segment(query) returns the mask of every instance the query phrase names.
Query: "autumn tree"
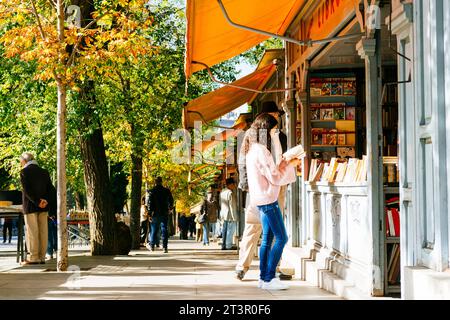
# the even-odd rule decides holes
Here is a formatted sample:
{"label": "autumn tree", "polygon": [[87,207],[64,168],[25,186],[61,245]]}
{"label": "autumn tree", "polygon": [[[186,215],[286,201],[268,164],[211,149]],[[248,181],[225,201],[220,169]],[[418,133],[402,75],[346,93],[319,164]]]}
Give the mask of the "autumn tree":
{"label": "autumn tree", "polygon": [[[36,62],[37,69],[36,79],[47,80],[52,79],[57,87],[57,178],[59,225],[58,233],[60,242],[58,254],[58,270],[66,270],[67,262],[66,197],[66,106],[68,90],[77,93],[89,104],[92,91],[83,89],[90,86],[93,80],[112,71],[105,62],[123,59],[132,59],[144,54],[148,54],[152,49],[148,40],[139,32],[152,24],[146,13],[145,1],[137,0],[103,1],[53,1],[33,0],[27,1],[7,0],[0,3],[0,27],[6,30],[0,38],[0,42],[4,47],[6,57],[19,57],[23,60]],[[94,206],[91,218],[91,254],[113,254],[115,249],[114,220],[112,209],[108,210],[108,201],[103,198],[109,182],[97,182],[105,176],[104,163],[102,154],[95,154],[95,147],[101,146],[102,140],[101,131],[90,126],[91,122],[85,118],[84,123],[89,132],[85,146],[81,143],[82,152],[85,156],[85,175],[87,184],[93,187],[94,191],[88,189],[94,204],[103,203],[104,205]],[[100,168],[91,162],[86,163],[86,160],[99,159]],[[66,13],[70,14],[66,21]],[[96,197],[95,190],[100,196]],[[88,174],[94,172],[93,176]]]}

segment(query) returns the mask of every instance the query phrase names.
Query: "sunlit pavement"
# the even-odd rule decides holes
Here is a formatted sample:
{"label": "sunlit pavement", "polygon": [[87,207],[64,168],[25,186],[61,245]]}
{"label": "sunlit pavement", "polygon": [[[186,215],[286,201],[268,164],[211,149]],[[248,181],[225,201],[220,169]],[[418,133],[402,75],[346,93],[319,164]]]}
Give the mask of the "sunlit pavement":
{"label": "sunlit pavement", "polygon": [[[44,265],[20,266],[15,263],[15,253],[3,248],[0,257],[0,299],[136,299],[162,299],[166,300],[179,299],[207,300],[212,299],[240,300],[263,299],[340,299],[337,296],[299,280],[286,281],[290,286],[289,290],[272,292],[257,288],[258,270],[258,260],[254,261],[252,268],[247,274],[243,282],[235,278],[234,269],[237,258],[237,251],[222,251],[217,243],[205,246],[192,240],[170,240],[169,245],[169,253],[165,253],[160,249],[152,253],[144,248],[130,252],[128,256],[113,256],[90,257],[86,248],[71,248],[69,258],[70,272],[56,273],[56,259],[50,260]],[[7,247],[14,248],[13,244]]]}

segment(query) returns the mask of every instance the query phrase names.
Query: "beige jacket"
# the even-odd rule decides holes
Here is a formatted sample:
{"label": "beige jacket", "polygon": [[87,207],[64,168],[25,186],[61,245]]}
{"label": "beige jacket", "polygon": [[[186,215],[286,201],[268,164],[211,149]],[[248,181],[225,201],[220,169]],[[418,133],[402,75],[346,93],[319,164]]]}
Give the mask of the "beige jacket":
{"label": "beige jacket", "polygon": [[221,207],[220,214],[223,220],[228,221],[237,221],[237,207],[236,194],[229,189],[225,187],[221,192],[220,195],[220,205]]}

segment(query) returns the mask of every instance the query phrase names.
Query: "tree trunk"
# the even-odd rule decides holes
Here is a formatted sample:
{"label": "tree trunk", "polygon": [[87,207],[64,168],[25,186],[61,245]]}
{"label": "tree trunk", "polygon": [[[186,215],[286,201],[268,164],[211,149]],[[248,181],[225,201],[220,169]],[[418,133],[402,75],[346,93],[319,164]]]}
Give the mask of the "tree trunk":
{"label": "tree trunk", "polygon": [[[91,251],[91,255],[114,255],[117,251],[117,241],[115,229],[116,219],[113,210],[112,196],[110,190],[110,183],[106,158],[102,129],[100,127],[93,130],[92,134],[86,135],[82,135],[80,139],[81,152],[84,165],[84,174],[88,201],[92,206],[92,210],[89,215]],[[89,115],[85,115],[85,123],[90,122]]]}
{"label": "tree trunk", "polygon": [[90,235],[91,255],[113,255],[117,253],[116,221],[112,197],[109,174],[102,129],[99,118],[96,116],[95,109],[97,104],[94,83],[92,80],[88,80],[80,86],[79,102],[82,107],[82,118],[81,125],[79,129],[80,135],[80,147],[84,169],[84,176],[89,210]]}
{"label": "tree trunk", "polygon": [[[57,86],[58,105],[57,106],[57,202],[58,222],[57,233],[58,237],[57,264],[57,271],[66,271],[68,267],[68,236],[66,216],[67,216],[67,202],[66,179],[66,85],[58,78],[56,78]],[[64,43],[64,4],[62,0],[57,0],[57,23],[58,37],[60,44]],[[64,47],[62,47],[60,54],[60,63],[64,63],[63,55],[64,57]]]}
{"label": "tree trunk", "polygon": [[143,158],[142,160],[143,140],[139,135],[139,131],[136,129],[135,125],[131,124],[131,133],[133,144],[132,152],[131,157],[132,164],[131,183],[131,192],[130,199],[131,197],[130,218],[130,230],[132,237],[132,249],[139,249],[140,243],[140,210],[142,194],[142,178],[143,174],[142,169]]}
{"label": "tree trunk", "polygon": [[85,206],[83,194],[79,192],[75,192],[74,197],[75,203],[75,207],[77,211],[81,211],[81,210],[85,209]]}

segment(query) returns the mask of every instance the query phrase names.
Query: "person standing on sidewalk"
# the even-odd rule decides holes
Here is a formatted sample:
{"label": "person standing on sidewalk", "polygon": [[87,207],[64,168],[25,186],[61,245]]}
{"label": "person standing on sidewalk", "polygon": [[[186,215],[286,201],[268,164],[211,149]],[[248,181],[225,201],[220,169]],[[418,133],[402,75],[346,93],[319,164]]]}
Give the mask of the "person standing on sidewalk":
{"label": "person standing on sidewalk", "polygon": [[223,225],[222,238],[222,250],[233,250],[233,240],[236,229],[236,222],[238,221],[237,212],[237,205],[234,180],[233,178],[227,178],[226,181],[226,187],[221,191],[220,196],[221,215],[222,215],[224,221]]}
{"label": "person standing on sidewalk", "polygon": [[151,251],[155,251],[155,245],[157,241],[157,234],[159,228],[161,233],[164,251],[166,253],[168,253],[168,227],[169,211],[173,209],[174,205],[174,200],[170,190],[167,188],[163,187],[162,182],[163,182],[161,177],[157,177],[155,187],[150,191],[149,200],[149,214],[152,219],[151,228],[151,234],[147,248]]}
{"label": "person standing on sidewalk", "polygon": [[29,252],[29,256],[23,263],[23,265],[45,263],[45,256],[47,248],[48,236],[48,206],[50,197],[50,193],[52,185],[48,171],[40,167],[32,154],[26,152],[21,155],[20,162],[23,168],[20,173],[22,192],[23,210],[26,229],[26,241]]}
{"label": "person standing on sidewalk", "polygon": [[149,221],[148,212],[146,204],[145,205],[146,200],[145,196],[141,198],[140,218],[140,242],[142,246],[145,244],[149,233]]}
{"label": "person standing on sidewalk", "polygon": [[[246,192],[245,207],[245,225],[244,230],[240,244],[239,259],[236,268],[236,277],[242,281],[246,273],[249,269],[254,257],[254,253],[256,249],[262,232],[262,228],[259,211],[256,207],[251,205],[250,196],[248,189],[248,182],[247,177],[245,156],[243,148],[240,149],[239,160],[238,166],[239,172],[239,189]],[[271,131],[271,140],[272,154],[275,164],[279,164],[282,159],[282,154],[287,151],[287,136],[280,130]],[[263,102],[261,114],[267,113],[271,115],[278,121],[280,117],[284,114],[284,111],[278,109],[277,105],[272,101]],[[280,208],[283,213],[284,209],[286,185],[280,187],[280,193],[278,199]]]}
{"label": "person standing on sidewalk", "polygon": [[50,191],[50,198],[48,208],[49,206],[48,221],[48,239],[47,252],[46,259],[48,260],[53,259],[53,254],[57,252],[57,192],[54,186],[51,184]]}
{"label": "person standing on sidewalk", "polygon": [[289,288],[275,277],[276,268],[280,260],[285,245],[286,245],[288,238],[278,203],[278,198],[280,191],[280,186],[295,182],[296,178],[295,166],[299,164],[297,159],[289,162],[282,159],[278,165],[273,159],[272,150],[271,133],[275,131],[278,123],[276,119],[268,113],[258,115],[245,137],[243,144],[246,164],[251,206],[256,206],[260,214],[263,232],[263,238],[260,250],[260,278],[258,287],[268,290],[281,290]]}
{"label": "person standing on sidewalk", "polygon": [[[201,209],[201,215],[204,215],[206,218],[203,223],[203,245],[209,245],[209,235],[212,228],[212,234],[215,239],[214,231],[215,233],[215,224],[217,223],[218,215],[218,206],[217,201],[214,196],[213,190],[209,190],[203,203]],[[214,225],[214,227],[211,226]]]}
{"label": "person standing on sidewalk", "polygon": [[[6,217],[4,218],[3,231],[3,243],[6,243],[7,239],[8,238],[8,243],[11,243],[12,235],[13,223],[13,219],[10,217]],[[8,233],[8,237],[7,236]]]}

